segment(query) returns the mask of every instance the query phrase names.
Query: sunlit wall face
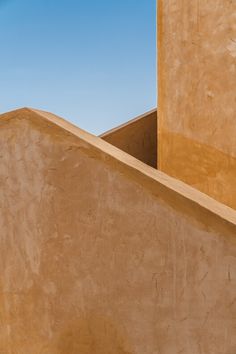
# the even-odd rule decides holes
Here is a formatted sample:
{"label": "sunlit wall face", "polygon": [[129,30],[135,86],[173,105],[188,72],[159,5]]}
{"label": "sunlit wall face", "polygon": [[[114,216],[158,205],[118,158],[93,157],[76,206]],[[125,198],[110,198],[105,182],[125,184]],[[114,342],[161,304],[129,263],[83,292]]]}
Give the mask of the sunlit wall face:
{"label": "sunlit wall face", "polygon": [[102,0],[93,0],[89,1],[81,0],[43,0],[39,1],[23,0],[0,1],[0,41],[1,45],[0,66],[0,112],[4,112],[18,107],[27,106],[48,110],[60,115],[72,121],[81,127],[94,133],[98,134],[156,106],[156,7],[155,0],[122,0],[118,1]]}
{"label": "sunlit wall face", "polygon": [[213,0],[203,1],[190,0],[172,1],[159,0],[159,50],[159,77],[158,122],[159,131],[158,152],[158,168],[168,174],[189,184],[232,208],[236,209],[236,190],[235,186],[236,172],[236,126],[235,122],[236,102],[235,96],[236,80],[236,2],[225,0],[217,1]]}

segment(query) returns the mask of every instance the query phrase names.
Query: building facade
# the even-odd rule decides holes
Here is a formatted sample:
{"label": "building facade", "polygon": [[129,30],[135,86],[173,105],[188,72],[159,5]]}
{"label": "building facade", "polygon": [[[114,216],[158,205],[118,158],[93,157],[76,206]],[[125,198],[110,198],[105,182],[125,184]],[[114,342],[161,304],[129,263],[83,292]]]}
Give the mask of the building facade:
{"label": "building facade", "polygon": [[236,209],[236,2],[225,0],[182,0],[158,0],[158,47],[159,65],[158,69],[159,77],[158,84],[159,88],[158,111],[158,165],[159,169],[174,177],[183,181],[231,207]]}

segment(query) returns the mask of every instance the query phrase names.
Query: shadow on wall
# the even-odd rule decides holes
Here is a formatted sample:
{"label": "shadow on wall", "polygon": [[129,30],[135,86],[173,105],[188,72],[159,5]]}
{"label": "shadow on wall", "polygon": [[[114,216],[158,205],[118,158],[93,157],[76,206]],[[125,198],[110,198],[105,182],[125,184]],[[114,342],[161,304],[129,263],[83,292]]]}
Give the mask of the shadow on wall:
{"label": "shadow on wall", "polygon": [[146,164],[151,166],[157,169],[157,109],[154,109],[126,123],[103,134],[100,137],[104,140],[140,160]]}
{"label": "shadow on wall", "polygon": [[124,336],[108,319],[101,316],[90,315],[76,320],[67,324],[65,330],[61,332],[53,348],[43,353],[47,354],[51,353],[62,354],[111,354],[133,354],[127,346],[127,343]]}

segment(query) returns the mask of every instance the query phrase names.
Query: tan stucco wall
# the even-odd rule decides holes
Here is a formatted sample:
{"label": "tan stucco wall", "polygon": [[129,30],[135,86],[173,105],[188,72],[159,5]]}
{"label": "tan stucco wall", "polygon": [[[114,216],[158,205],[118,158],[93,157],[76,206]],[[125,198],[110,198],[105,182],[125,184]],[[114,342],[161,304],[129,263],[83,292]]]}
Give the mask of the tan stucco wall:
{"label": "tan stucco wall", "polygon": [[127,123],[108,132],[101,135],[101,138],[113,145],[135,157],[145,163],[155,168],[157,167],[157,110],[155,109],[140,116]]}
{"label": "tan stucco wall", "polygon": [[236,350],[236,212],[212,200],[208,197],[146,165],[98,138],[92,136],[51,115],[23,109],[0,117],[0,209],[0,352],[7,354],[150,354],[234,354]]}
{"label": "tan stucco wall", "polygon": [[236,1],[220,0],[172,0],[168,1],[159,0],[158,19],[159,90],[158,109],[158,124],[159,128],[158,139],[158,156],[159,168],[169,174],[182,180],[232,207],[236,209],[236,189],[235,185],[236,177],[236,109]]}

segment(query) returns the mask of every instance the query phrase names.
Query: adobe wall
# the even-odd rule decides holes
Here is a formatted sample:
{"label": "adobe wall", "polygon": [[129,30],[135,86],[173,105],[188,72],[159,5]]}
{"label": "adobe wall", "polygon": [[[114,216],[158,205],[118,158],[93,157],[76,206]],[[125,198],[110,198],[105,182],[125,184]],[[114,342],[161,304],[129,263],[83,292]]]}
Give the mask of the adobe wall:
{"label": "adobe wall", "polygon": [[236,213],[196,191],[147,166],[103,141],[73,127],[68,122],[56,121],[69,131],[64,130],[49,122],[56,118],[51,115],[44,115],[48,120],[29,110],[23,110],[0,117],[0,179],[1,183],[0,214],[0,352],[7,354],[105,354],[213,354],[234,354],[236,350]]}
{"label": "adobe wall", "polygon": [[236,106],[236,2],[225,0],[172,0],[168,1],[158,0],[158,35],[159,75],[158,82],[159,88],[158,111],[158,153],[159,169],[174,177],[178,178],[220,201],[236,209],[236,189],[235,185],[236,175],[236,126],[235,122]]}
{"label": "adobe wall", "polygon": [[113,145],[126,152],[145,163],[157,169],[157,110],[155,109],[141,116],[136,118],[131,121],[120,126],[114,129],[101,135],[101,138]]}

